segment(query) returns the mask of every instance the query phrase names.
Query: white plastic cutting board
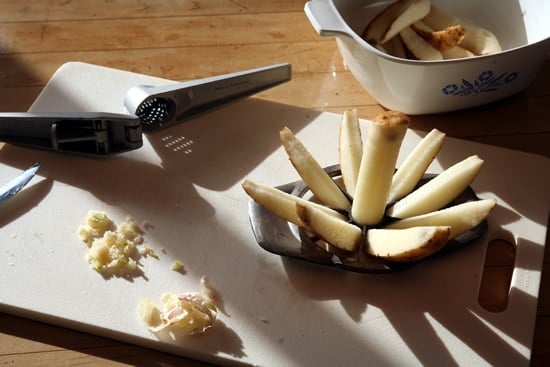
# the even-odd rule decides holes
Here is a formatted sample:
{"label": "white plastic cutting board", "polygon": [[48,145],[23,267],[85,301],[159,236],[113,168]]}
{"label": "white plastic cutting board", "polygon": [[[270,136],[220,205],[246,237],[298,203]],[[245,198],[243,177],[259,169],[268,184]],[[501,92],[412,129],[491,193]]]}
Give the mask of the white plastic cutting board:
{"label": "white plastic cutting board", "polygon": [[[298,179],[280,146],[277,132],[285,125],[291,128],[324,166],[336,163],[339,115],[317,112],[250,98],[192,121],[146,137],[143,149],[108,159],[95,159],[52,153],[7,145],[0,152],[0,179],[6,181],[37,160],[42,164],[38,177],[14,199],[0,207],[0,310],[214,363],[288,366],[421,365],[529,365],[550,200],[550,163],[546,158],[449,138],[430,171],[436,172],[471,154],[478,154],[487,162],[472,186],[481,197],[497,197],[498,206],[490,216],[488,238],[451,255],[429,261],[401,273],[386,275],[362,275],[284,259],[263,251],[255,241],[248,222],[248,199],[239,186],[245,177],[273,186]],[[123,96],[130,87],[140,84],[159,85],[170,81],[81,63],[67,63],[58,70],[32,107],[31,111],[90,111],[123,112]],[[145,258],[140,261],[142,275],[134,278],[104,278],[89,267],[85,259],[86,248],[75,233],[90,208],[106,210],[117,222],[128,216],[150,224],[145,234],[146,243],[157,251],[161,259]],[[220,322],[204,336],[152,335],[136,316],[136,305],[143,296],[158,302],[162,292],[184,292],[198,290],[200,277],[207,274],[222,298]],[[477,298],[487,239],[505,238],[517,244],[517,256],[508,308],[502,313],[487,312],[478,305]],[[420,133],[409,132],[403,145],[401,160],[420,138]],[[169,270],[173,260],[182,260],[187,271],[183,274]]]}

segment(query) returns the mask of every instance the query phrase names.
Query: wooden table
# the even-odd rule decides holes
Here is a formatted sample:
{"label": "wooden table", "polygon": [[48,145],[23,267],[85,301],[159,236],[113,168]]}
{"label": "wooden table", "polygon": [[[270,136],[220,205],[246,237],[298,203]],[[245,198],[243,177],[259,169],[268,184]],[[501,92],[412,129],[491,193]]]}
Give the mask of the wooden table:
{"label": "wooden table", "polygon": [[[333,39],[320,37],[314,32],[303,11],[304,0],[267,0],[153,1],[109,0],[50,1],[30,0],[22,1],[0,0],[0,112],[26,111],[57,68],[67,61],[81,61],[176,80],[187,80],[283,62],[290,62],[293,67],[293,79],[285,87],[261,93],[259,98],[320,110],[340,113],[355,106],[361,118],[371,118],[383,109],[359,85],[344,65]],[[99,364],[107,366],[126,365],[204,366],[205,364],[110,340],[32,321],[0,313],[0,365],[22,365]],[[526,91],[519,95],[488,106],[450,114],[413,117],[412,127],[421,131],[437,127],[451,136],[538,154],[550,157],[550,123],[548,116],[550,101],[550,56],[538,78]],[[544,264],[546,271],[542,279],[532,357],[532,366],[544,366],[550,359],[550,308],[549,253],[547,249]],[[497,250],[486,270],[487,279],[493,279],[483,301],[490,307],[499,307],[506,288],[498,285],[506,278],[501,276],[509,267],[509,253]]]}

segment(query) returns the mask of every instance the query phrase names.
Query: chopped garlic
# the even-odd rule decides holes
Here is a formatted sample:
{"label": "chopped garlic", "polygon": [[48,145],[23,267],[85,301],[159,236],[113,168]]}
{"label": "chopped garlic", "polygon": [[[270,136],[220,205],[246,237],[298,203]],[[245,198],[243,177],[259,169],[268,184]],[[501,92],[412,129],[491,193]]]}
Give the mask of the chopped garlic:
{"label": "chopped garlic", "polygon": [[128,239],[132,241],[136,244],[141,244],[144,242],[142,234],[143,234],[143,230],[139,226],[132,218],[128,217],[127,219],[118,226],[118,232],[124,235]]}
{"label": "chopped garlic", "polygon": [[106,231],[102,237],[94,240],[86,256],[86,258],[93,268],[99,271],[107,269],[130,270],[134,270],[137,268],[137,264],[135,260],[131,258],[132,253],[135,249],[135,244],[129,240],[122,234],[111,231]]}
{"label": "chopped garlic", "polygon": [[141,248],[136,247],[144,242],[143,235],[143,231],[132,218],[128,218],[117,227],[105,212],[99,211],[89,211],[85,219],[85,224],[81,225],[78,230],[79,237],[86,243],[89,248],[86,258],[94,270],[101,272],[126,272],[135,270],[139,266],[135,258],[137,249],[137,254],[142,255],[148,255],[159,258],[154,251],[149,247]]}
{"label": "chopped garlic", "polygon": [[85,219],[85,224],[81,225],[78,230],[79,237],[89,246],[91,246],[93,241],[97,238],[102,237],[106,231],[115,229],[115,225],[113,221],[108,217],[106,213],[99,211],[89,211]]}
{"label": "chopped garlic", "polygon": [[176,260],[176,261],[173,262],[171,266],[171,270],[176,271],[180,271],[184,269],[184,266],[182,262]]}
{"label": "chopped garlic", "polygon": [[147,246],[143,246],[139,248],[138,251],[142,256],[149,256],[154,258],[158,260],[159,258],[159,257],[155,251],[151,247]]}

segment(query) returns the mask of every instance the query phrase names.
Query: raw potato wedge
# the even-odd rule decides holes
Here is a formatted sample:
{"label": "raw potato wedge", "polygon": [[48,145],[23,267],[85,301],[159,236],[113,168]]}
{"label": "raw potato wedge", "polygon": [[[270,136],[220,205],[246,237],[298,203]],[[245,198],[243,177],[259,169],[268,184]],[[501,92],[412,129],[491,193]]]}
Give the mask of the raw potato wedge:
{"label": "raw potato wedge", "polygon": [[475,154],[461,161],[450,167],[425,184],[397,202],[385,212],[388,216],[400,219],[419,215],[431,212],[442,208],[449,203],[467,188],[476,176],[482,166],[484,161]]}
{"label": "raw potato wedge", "polygon": [[423,138],[409,154],[405,160],[394,174],[388,199],[389,203],[393,202],[412,192],[415,187],[423,176],[427,169],[439,152],[442,146],[445,136],[446,135],[437,129],[433,129]]}
{"label": "raw potato wedge", "polygon": [[468,50],[460,46],[456,46],[450,49],[442,50],[441,49],[441,53],[444,59],[453,59],[466,58],[473,57],[476,55],[475,54]]}
{"label": "raw potato wedge", "polygon": [[306,185],[317,198],[324,204],[333,208],[347,210],[350,206],[350,202],[339,187],[325,171],[299,140],[295,136],[289,128],[285,127],[280,132],[280,138],[290,160],[296,170]]}
{"label": "raw potato wedge", "polygon": [[447,27],[442,30],[435,31],[421,21],[417,21],[410,27],[431,45],[436,49],[440,51],[449,49],[459,45],[465,36],[465,30],[463,26],[459,24]]}
{"label": "raw potato wedge", "polygon": [[427,26],[435,30],[441,30],[454,25],[461,24],[465,30],[465,34],[464,38],[460,44],[460,46],[469,50],[476,55],[481,55],[494,53],[502,50],[499,41],[493,33],[486,29],[479,26],[463,22],[460,18],[450,15],[446,13],[436,6],[432,5],[430,11],[422,20]]}
{"label": "raw potato wedge", "polygon": [[399,229],[423,226],[440,226],[445,225],[451,228],[449,240],[454,238],[470,230],[480,224],[489,214],[496,205],[496,199],[486,199],[482,200],[466,202],[461,204],[422,215],[399,220],[388,225],[386,228],[395,229]]}
{"label": "raw potato wedge", "polygon": [[398,35],[392,38],[387,42],[384,45],[384,49],[383,51],[393,56],[401,58],[407,58],[407,53],[406,48],[400,36]]}
{"label": "raw potato wedge", "polygon": [[416,59],[421,60],[443,60],[443,57],[440,51],[435,48],[423,38],[414,31],[411,27],[406,27],[408,28],[403,29],[399,34],[403,42],[410,54],[412,54]]}
{"label": "raw potato wedge", "polygon": [[303,205],[302,203],[296,203],[296,211],[298,216],[306,229],[331,245],[343,250],[352,252],[358,249],[362,236],[362,232],[361,228],[342,219],[328,214],[324,211],[312,206]]}
{"label": "raw potato wedge", "polygon": [[351,209],[351,216],[355,222],[364,225],[373,225],[379,223],[383,217],[400,147],[409,124],[409,117],[398,111],[386,111],[376,116],[368,132],[364,145],[364,149],[359,172],[356,190]]}
{"label": "raw potato wedge", "polygon": [[362,154],[362,137],[356,108],[344,112],[341,122],[339,132],[339,156],[341,173],[345,188],[349,195],[354,196]]}
{"label": "raw potato wedge", "polygon": [[301,198],[287,193],[275,188],[257,183],[247,179],[242,183],[242,188],[252,199],[265,208],[286,221],[293,223],[299,226],[303,225],[296,212],[296,204],[299,203],[304,206],[310,206],[315,207],[325,212],[329,215],[334,216],[343,220],[347,218],[339,213],[327,207]]}
{"label": "raw potato wedge", "polygon": [[368,42],[375,44],[383,44],[388,41],[400,32],[404,28],[408,27],[413,23],[425,17],[430,12],[430,4],[429,0],[400,0],[383,9],[376,17],[371,20],[363,32],[362,37]]}
{"label": "raw potato wedge", "polygon": [[368,254],[388,260],[398,262],[402,262],[417,261],[425,258],[440,250],[447,242],[450,232],[450,227],[446,226],[428,226],[426,227],[415,227],[404,229],[372,229],[368,230],[366,235],[367,239],[365,249]]}

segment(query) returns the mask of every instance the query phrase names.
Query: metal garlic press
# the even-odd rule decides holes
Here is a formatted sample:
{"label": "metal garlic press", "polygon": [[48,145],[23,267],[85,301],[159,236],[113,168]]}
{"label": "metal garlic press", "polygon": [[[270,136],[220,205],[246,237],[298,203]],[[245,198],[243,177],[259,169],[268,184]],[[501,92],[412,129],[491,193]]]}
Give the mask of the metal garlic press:
{"label": "metal garlic press", "polygon": [[157,87],[147,86],[137,86],[130,89],[125,96],[124,105],[129,113],[137,115],[141,119],[143,131],[149,133],[189,120],[197,116],[223,106],[227,104],[290,80],[291,76],[291,65],[286,63],[227,74]]}
{"label": "metal garlic press", "polygon": [[143,143],[142,133],[151,133],[198,116],[227,104],[290,80],[291,76],[291,64],[285,63],[266,67],[247,70],[239,72],[158,87],[138,86],[131,88],[121,102],[126,108],[129,114],[119,114],[95,112],[57,113],[0,113],[0,141],[31,147],[63,152],[97,156],[107,156],[140,148]]}

